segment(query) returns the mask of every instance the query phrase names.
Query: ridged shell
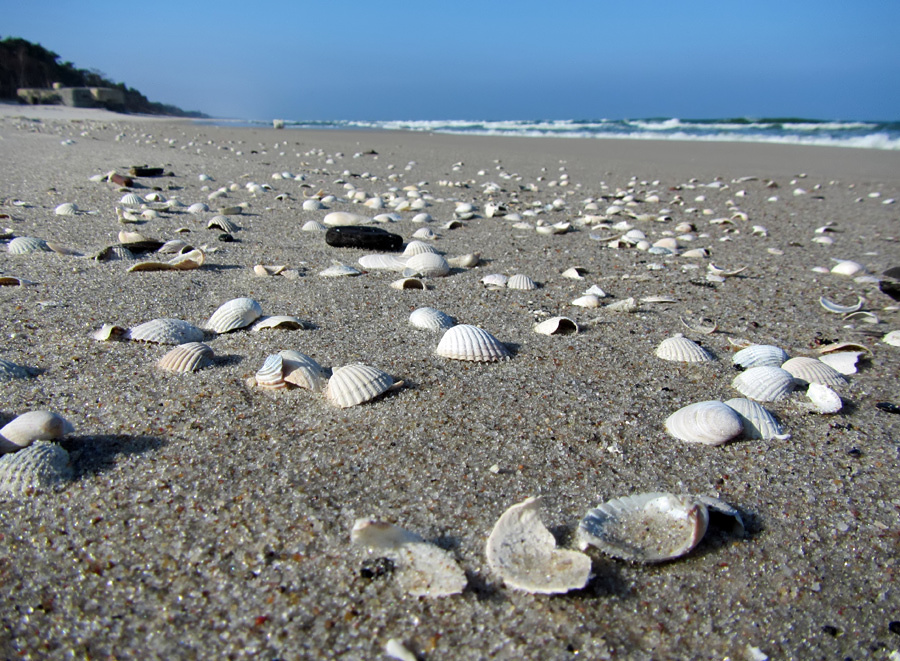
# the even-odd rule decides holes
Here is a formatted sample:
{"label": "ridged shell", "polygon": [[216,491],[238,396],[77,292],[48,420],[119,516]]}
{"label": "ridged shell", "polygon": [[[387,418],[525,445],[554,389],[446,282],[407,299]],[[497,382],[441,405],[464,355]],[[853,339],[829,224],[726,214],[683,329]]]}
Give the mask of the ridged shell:
{"label": "ridged shell", "polygon": [[520,274],[517,274],[510,277],[506,283],[508,288],[512,289],[528,291],[537,289],[537,284],[528,276]]}
{"label": "ridged shell", "polygon": [[708,445],[720,445],[740,435],[743,431],[742,421],[736,411],[719,401],[704,401],[685,406],[672,414],[665,420],[665,428],[674,437],[686,442]]}
{"label": "ridged shell", "polygon": [[191,214],[197,214],[210,211],[208,205],[204,203],[199,202],[191,205],[187,208],[187,212]]}
{"label": "ridged shell", "polygon": [[144,204],[144,199],[140,195],[133,193],[126,193],[120,200],[120,204],[133,207],[136,207]]}
{"label": "ridged shell", "polygon": [[810,383],[807,392],[807,396],[819,413],[826,414],[838,413],[841,410],[843,403],[839,394],[824,384]]}
{"label": "ridged shell", "polygon": [[58,205],[55,209],[55,215],[76,215],[78,212],[78,207],[73,203],[65,203]]}
{"label": "ridged shell", "polygon": [[437,250],[431,245],[419,240],[413,240],[408,243],[403,252],[402,255],[406,257],[411,257],[419,254],[428,253],[436,254]]}
{"label": "ridged shell", "polygon": [[317,199],[306,199],[301,205],[303,210],[307,211],[311,211],[320,210],[325,208],[323,204]]}
{"label": "ridged shell", "polygon": [[33,445],[17,452],[0,457],[0,492],[21,495],[33,490],[50,490],[73,478],[74,475],[68,452],[56,443],[45,441],[36,441]]}
{"label": "ridged shell", "polygon": [[178,345],[192,342],[201,342],[205,337],[204,331],[183,320],[168,318],[160,318],[146,322],[126,331],[124,337],[133,341],[138,341],[162,344]]}
{"label": "ridged shell", "polygon": [[262,309],[259,303],[253,299],[246,297],[240,297],[226,302],[217,309],[206,323],[206,328],[220,334],[248,326],[262,315]]}
{"label": "ridged shell", "polygon": [[179,345],[164,355],[158,362],[159,367],[167,371],[182,373],[195,372],[211,364],[214,357],[214,351],[205,344],[198,342],[191,342]]}
{"label": "ridged shell", "polygon": [[769,366],[780,367],[789,357],[787,353],[779,347],[771,345],[751,345],[733,354],[732,363],[744,368],[748,368],[762,366]]}
{"label": "ridged shell", "polygon": [[539,498],[529,498],[506,510],[496,523],[487,541],[485,552],[488,564],[504,581],[510,587],[533,593],[550,594],[564,593],[570,590],[583,588],[590,578],[591,562],[589,557],[577,551],[557,548],[554,536],[542,523],[539,516]]}
{"label": "ridged shell", "polygon": [[412,235],[413,239],[424,240],[433,240],[437,238],[436,234],[431,228],[427,227],[422,227],[415,231]]}
{"label": "ridged shell", "polygon": [[267,356],[263,365],[255,374],[256,385],[261,388],[268,389],[283,389],[287,388],[287,384],[284,379],[283,374],[283,359],[281,355],[275,354]]}
{"label": "ridged shell", "polygon": [[309,356],[293,350],[284,350],[279,352],[282,359],[282,371],[285,382],[316,392],[321,392],[327,384],[327,372],[319,363]]}
{"label": "ridged shell", "polygon": [[317,221],[310,220],[305,223],[301,228],[302,231],[312,232],[317,231],[327,231],[327,226]]}
{"label": "ridged shell", "polygon": [[554,316],[539,323],[534,326],[534,332],[545,335],[566,335],[578,333],[578,327],[575,321],[569,318],[560,316]]}
{"label": "ridged shell", "polygon": [[8,245],[8,252],[12,254],[27,254],[35,252],[50,252],[50,249],[45,240],[32,237],[24,237],[17,237],[11,240]]}
{"label": "ridged shell", "polygon": [[723,402],[728,406],[736,411],[741,418],[744,430],[744,434],[747,438],[767,440],[774,438],[783,439],[790,438],[790,434],[785,432],[772,413],[765,409],[761,404],[745,398],[734,398]]}
{"label": "ridged shell", "polygon": [[321,277],[337,277],[358,276],[363,273],[359,270],[344,264],[334,264],[317,274]]}
{"label": "ridged shell", "polygon": [[578,535],[581,548],[592,545],[611,556],[626,560],[647,563],[661,562],[683,556],[694,548],[705,535],[709,521],[709,514],[705,505],[693,497],[656,492],[633,495],[610,500],[589,511],[579,524]]}
{"label": "ridged shell", "polygon": [[782,369],[790,373],[798,384],[803,385],[814,383],[829,386],[839,386],[846,385],[847,379],[836,370],[818,359],[800,356],[791,359],[782,364]]}
{"label": "ridged shell", "polygon": [[97,261],[133,261],[137,259],[134,253],[126,247],[120,244],[115,244],[106,247],[97,252],[92,258]]}
{"label": "ridged shell", "polygon": [[326,396],[331,403],[341,408],[351,407],[371,400],[385,392],[394,385],[394,378],[382,370],[360,363],[354,363],[340,368],[334,372],[327,384]]}
{"label": "ridged shell", "polygon": [[732,382],[732,386],[746,397],[757,401],[766,402],[781,401],[790,395],[796,385],[793,376],[788,372],[778,367],[770,366],[759,366],[750,368],[738,375]]}
{"label": "ridged shell", "polygon": [[700,345],[679,333],[672,337],[662,341],[656,350],[656,356],[667,361],[692,363],[703,362],[708,362],[714,360],[713,356]]}
{"label": "ridged shell", "polygon": [[364,268],[368,270],[378,270],[401,271],[406,267],[407,259],[396,255],[386,254],[372,254],[359,257],[358,263]]}
{"label": "ridged shell", "polygon": [[11,362],[4,359],[0,359],[0,381],[24,378],[28,378],[34,375],[30,369]]}
{"label": "ridged shell", "polygon": [[424,277],[442,277],[447,275],[450,271],[449,265],[444,257],[435,253],[417,253],[408,259],[406,263],[406,269],[403,273],[410,272],[410,276],[414,274]]}
{"label": "ridged shell", "polygon": [[224,215],[216,215],[207,223],[207,229],[218,229],[228,233],[234,233],[240,230],[239,226]]}
{"label": "ridged shell", "polygon": [[436,353],[443,357],[452,359],[479,362],[494,362],[510,358],[510,353],[506,346],[485,330],[472,325],[463,324],[452,327],[445,332],[436,349]]}
{"label": "ridged shell", "polygon": [[430,307],[423,307],[415,310],[410,314],[409,320],[410,324],[417,328],[427,330],[445,330],[455,326],[455,320],[450,316],[445,313]]}
{"label": "ridged shell", "polygon": [[0,429],[0,452],[11,452],[27,446],[38,440],[57,440],[74,431],[73,425],[60,415],[49,411],[38,410],[21,414]]}

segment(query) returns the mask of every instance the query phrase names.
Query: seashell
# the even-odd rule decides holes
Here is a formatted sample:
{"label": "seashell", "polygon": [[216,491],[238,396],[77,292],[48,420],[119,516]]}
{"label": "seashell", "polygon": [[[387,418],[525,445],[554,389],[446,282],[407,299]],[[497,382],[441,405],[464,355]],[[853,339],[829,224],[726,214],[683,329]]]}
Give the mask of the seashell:
{"label": "seashell", "polygon": [[168,270],[192,270],[200,268],[205,261],[205,253],[199,249],[194,249],[178,255],[167,262],[145,261],[139,262],[126,270],[129,272],[163,271]]}
{"label": "seashell", "polygon": [[708,362],[714,360],[713,356],[700,345],[679,333],[672,337],[663,340],[657,348],[655,353],[658,357],[668,361],[693,363],[700,362]]}
{"label": "seashell", "polygon": [[35,374],[32,370],[26,367],[20,366],[4,359],[0,359],[0,382],[14,379],[25,378],[29,378]]}
{"label": "seashell", "polygon": [[666,430],[674,437],[686,442],[708,445],[720,445],[742,434],[743,428],[740,416],[732,409],[720,401],[703,401],[686,406],[671,414],[665,421]]}
{"label": "seashell", "polygon": [[[201,342],[205,337],[205,332],[185,321],[172,318],[158,318],[139,325],[126,331],[121,337],[128,340],[163,344],[178,345],[193,342]],[[113,334],[116,327],[112,327]]]}
{"label": "seashell", "polygon": [[27,254],[37,252],[51,252],[50,248],[44,240],[32,237],[17,237],[11,240],[8,245],[8,252],[12,254]]}
{"label": "seashell", "polygon": [[561,276],[570,279],[579,280],[583,280],[588,271],[581,267],[572,267],[562,272]]}
{"label": "seashell", "polygon": [[141,196],[137,194],[132,192],[124,195],[120,200],[120,204],[131,207],[138,207],[143,204],[144,204],[145,200]]}
{"label": "seashell", "polygon": [[839,386],[846,385],[847,381],[841,373],[820,360],[813,358],[801,356],[787,360],[780,368],[790,373],[798,384],[803,385],[814,383],[830,386]]}
{"label": "seashell", "polygon": [[542,523],[539,516],[540,499],[532,497],[507,509],[496,523],[487,541],[485,552],[489,566],[510,587],[533,593],[550,594],[563,593],[584,587],[590,578],[591,561],[588,556],[577,551],[557,548],[555,538]]}
{"label": "seashell", "polygon": [[849,314],[861,310],[864,300],[863,298],[858,296],[858,300],[856,304],[845,306],[840,305],[833,302],[823,296],[819,300],[821,306],[830,312],[837,314]]}
{"label": "seashell", "polygon": [[354,363],[340,368],[334,372],[328,382],[326,393],[327,398],[332,404],[341,408],[350,407],[370,401],[395,386],[394,378],[380,369],[359,363]]}
{"label": "seashell", "polygon": [[263,330],[279,328],[289,330],[308,329],[310,325],[296,317],[285,315],[276,315],[272,316],[260,316],[250,327],[250,331],[257,332]]}
{"label": "seashell", "polygon": [[414,240],[409,242],[403,251],[402,255],[406,257],[411,257],[419,254],[428,253],[437,253],[437,250],[431,245],[418,240]]}
{"label": "seashell", "polygon": [[416,274],[423,277],[439,277],[446,276],[450,271],[450,267],[445,258],[439,254],[426,252],[415,254],[407,260],[404,274],[412,275]]}
{"label": "seashell", "polygon": [[710,254],[708,250],[704,248],[695,248],[682,252],[680,256],[684,258],[704,258],[709,257]]}
{"label": "seashell", "polygon": [[589,289],[584,292],[584,295],[594,295],[598,297],[598,299],[607,297],[607,294],[600,287],[596,285],[592,285]]}
{"label": "seashell", "polygon": [[588,308],[596,308],[600,306],[600,298],[594,294],[587,294],[573,300],[571,305]]}
{"label": "seashell", "polygon": [[490,288],[505,288],[508,281],[507,275],[499,274],[489,274],[482,278],[481,282],[486,286]]}
{"label": "seashell", "polygon": [[55,209],[55,215],[76,215],[79,211],[78,207],[73,203],[65,203],[58,205]]}
{"label": "seashell", "polygon": [[362,225],[370,221],[369,217],[347,212],[338,211],[329,213],[325,216],[322,222],[325,226],[331,227],[340,226]]}
{"label": "seashell", "polygon": [[0,453],[14,452],[30,445],[35,441],[42,440],[58,440],[67,434],[74,433],[74,426],[61,416],[49,411],[39,410],[25,413],[20,415],[0,429]]}
{"label": "seashell", "polygon": [[414,310],[410,315],[409,320],[410,324],[417,328],[427,330],[445,330],[454,326],[456,322],[452,317],[441,311],[430,307],[424,307]]}
{"label": "seashell", "polygon": [[857,311],[844,315],[843,320],[847,321],[858,320],[862,321],[863,323],[874,324],[879,324],[879,319],[875,314],[867,311]]}
{"label": "seashell", "polygon": [[194,372],[208,366],[212,363],[214,356],[213,350],[205,344],[198,342],[189,342],[177,346],[164,355],[158,362],[159,368],[172,372],[181,373]]}
{"label": "seashell", "polygon": [[335,277],[354,276],[358,276],[363,273],[359,270],[344,264],[337,263],[318,273],[319,276],[324,277]]}
{"label": "seashell", "polygon": [[325,208],[321,201],[312,197],[311,199],[305,199],[301,206],[303,210],[307,211],[311,211],[320,210]]}
{"label": "seashell", "polygon": [[709,521],[709,513],[706,505],[693,497],[657,492],[649,492],[610,500],[589,511],[579,524],[578,532],[579,546],[584,549],[591,545],[614,557],[635,562],[651,563],[662,562],[682,556],[691,551],[705,535]]}
{"label": "seashell", "polygon": [[185,249],[190,250],[192,249],[188,243],[181,239],[173,239],[166,242],[156,251],[161,254],[181,254]]}
{"label": "seashell", "polygon": [[214,332],[220,334],[248,326],[262,315],[262,309],[259,303],[253,299],[245,297],[229,300],[220,306],[213,314],[207,322],[205,327]]}
{"label": "seashell", "polygon": [[861,351],[839,351],[837,352],[827,353],[819,357],[819,360],[843,375],[851,375],[857,373],[857,362],[860,356],[866,353]]}
{"label": "seashell", "polygon": [[775,438],[782,440],[790,438],[790,433],[784,433],[783,429],[774,416],[760,404],[751,400],[743,398],[734,398],[723,402],[737,412],[741,419],[746,437],[752,439],[768,440]]}
{"label": "seashell", "polygon": [[14,453],[0,457],[0,492],[21,495],[37,490],[51,490],[74,477],[74,473],[68,452],[57,443],[42,441],[37,441],[29,447]]}
{"label": "seashell", "polygon": [[733,363],[743,368],[748,368],[760,366],[769,366],[780,367],[789,357],[787,353],[779,347],[771,345],[761,345],[753,344],[735,353],[732,359]]}
{"label": "seashell", "polygon": [[630,313],[635,312],[640,308],[633,297],[628,298],[609,304],[604,307],[605,310],[616,312]]}
{"label": "seashell", "polygon": [[107,341],[115,339],[128,339],[128,329],[120,326],[106,323],[99,329],[92,334],[93,338],[100,341]]}
{"label": "seashell", "polygon": [[397,579],[404,591],[414,596],[441,597],[457,594],[463,590],[467,583],[466,575],[448,552],[433,544],[428,543],[416,534],[385,522],[372,519],[357,519],[351,531],[351,541],[354,545],[365,546],[371,551],[394,561]]}
{"label": "seashell", "polygon": [[756,401],[767,402],[780,401],[790,395],[796,385],[793,376],[781,367],[767,366],[761,366],[751,367],[737,376],[732,382],[732,386],[745,396]]}
{"label": "seashell", "polygon": [[268,355],[263,365],[255,374],[255,381],[257,386],[264,389],[278,390],[287,388],[287,383],[284,379],[283,374],[283,357],[278,354]]}
{"label": "seashell", "polygon": [[327,371],[319,363],[309,356],[293,350],[284,350],[279,352],[282,359],[282,373],[285,382],[316,392],[321,392],[327,385]]}
{"label": "seashell", "polygon": [[838,260],[837,264],[831,269],[831,272],[837,274],[852,277],[862,272],[865,272],[865,267],[856,262],[848,260]]}
{"label": "seashell", "polygon": [[470,268],[476,266],[480,261],[480,253],[468,253],[463,255],[447,258],[448,265],[452,268]]}
{"label": "seashell", "polygon": [[710,334],[715,333],[718,328],[717,323],[709,319],[703,318],[696,321],[680,317],[681,323],[687,328],[693,332],[704,334]]}
{"label": "seashell", "polygon": [[407,290],[414,289],[423,290],[427,289],[426,285],[421,279],[413,277],[406,277],[394,281],[390,283],[390,287],[401,290]]}
{"label": "seashell", "polygon": [[892,330],[884,335],[881,341],[887,344],[894,346],[900,346],[900,331],[896,330]]}
{"label": "seashell", "polygon": [[510,277],[507,282],[507,288],[526,291],[535,290],[539,287],[530,277],[521,274],[517,274]]}
{"label": "seashell", "polygon": [[556,334],[561,335],[578,334],[578,327],[575,321],[569,318],[560,316],[555,316],[535,325],[533,330],[537,333],[545,335],[552,335]]}
{"label": "seashell", "polygon": [[388,254],[373,254],[369,255],[365,255],[359,258],[358,263],[364,268],[370,270],[382,270],[401,271],[406,268],[407,259],[396,255]]}
{"label": "seashell", "polygon": [[413,239],[426,240],[433,240],[438,238],[435,232],[431,228],[427,227],[422,227],[415,231],[412,235]]}
{"label": "seashell", "polygon": [[432,215],[423,212],[415,215],[411,220],[411,222],[416,223],[429,223],[433,221]]}
{"label": "seashell", "polygon": [[305,223],[300,230],[309,232],[318,231],[327,231],[327,226],[317,221],[310,220]]}
{"label": "seashell", "polygon": [[436,354],[449,359],[479,362],[494,362],[510,358],[510,353],[506,346],[491,334],[477,326],[463,324],[452,327],[445,332],[436,349]]}
{"label": "seashell", "polygon": [[216,215],[207,223],[207,229],[218,229],[230,233],[238,232],[240,228],[237,224],[233,222],[225,215]]}
{"label": "seashell", "polygon": [[187,212],[194,215],[210,211],[207,204],[200,202],[191,205],[187,208]]}
{"label": "seashell", "polygon": [[840,395],[826,385],[815,383],[810,383],[807,392],[807,397],[819,413],[826,414],[831,414],[839,412],[843,404]]}
{"label": "seashell", "polygon": [[826,355],[830,353],[852,352],[856,352],[860,354],[865,353],[871,353],[867,346],[853,342],[833,342],[835,343],[825,344],[818,348],[818,353]]}

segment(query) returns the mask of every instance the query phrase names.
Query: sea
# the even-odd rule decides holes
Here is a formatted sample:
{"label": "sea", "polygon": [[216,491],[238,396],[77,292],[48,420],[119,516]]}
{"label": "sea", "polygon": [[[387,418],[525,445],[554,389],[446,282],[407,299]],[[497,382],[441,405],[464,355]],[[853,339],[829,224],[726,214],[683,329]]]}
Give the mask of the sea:
{"label": "sea", "polygon": [[[796,118],[746,118],[706,119],[651,118],[647,119],[549,120],[506,120],[496,121],[466,120],[362,121],[346,120],[324,121],[284,121],[285,128],[316,129],[376,129],[478,135],[594,139],[669,140],[694,141],[775,143],[889,150],[900,150],[900,121],[836,121]],[[271,120],[238,122],[245,125],[273,125]]]}

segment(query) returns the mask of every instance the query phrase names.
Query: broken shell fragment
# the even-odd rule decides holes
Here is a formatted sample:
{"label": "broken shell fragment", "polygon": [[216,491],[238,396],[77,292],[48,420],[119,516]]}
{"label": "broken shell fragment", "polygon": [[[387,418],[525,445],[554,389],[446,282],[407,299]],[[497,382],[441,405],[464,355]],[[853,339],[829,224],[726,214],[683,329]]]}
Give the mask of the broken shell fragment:
{"label": "broken shell fragment", "polygon": [[285,350],[278,352],[282,359],[282,372],[284,381],[290,384],[316,392],[321,392],[327,384],[327,371],[316,361],[312,357],[293,350]]}
{"label": "broken shell fragment", "polygon": [[262,315],[262,309],[259,303],[252,298],[240,297],[226,302],[217,309],[206,323],[206,328],[216,333],[221,334],[248,326]]}
{"label": "broken shell fragment", "polygon": [[843,375],[851,375],[857,373],[857,362],[860,356],[867,352],[859,351],[839,351],[827,353],[819,357],[819,360]]}
{"label": "broken shell fragment", "polygon": [[498,574],[509,587],[533,593],[555,594],[583,588],[590,578],[591,562],[589,557],[577,551],[557,548],[555,538],[541,522],[538,511],[540,500],[532,497],[507,509],[495,525],[487,541],[485,552],[489,566]]}
{"label": "broken shell fragment", "polygon": [[820,360],[802,356],[798,356],[787,361],[780,367],[792,375],[796,382],[801,385],[816,383],[829,386],[839,386],[846,385],[847,381],[838,371]]}
{"label": "broken shell fragment", "polygon": [[834,267],[832,267],[831,272],[837,274],[849,277],[853,277],[861,272],[865,272],[865,267],[858,263],[850,260],[839,260]]}
{"label": "broken shell fragment", "polygon": [[359,270],[344,264],[336,263],[317,274],[321,277],[337,277],[358,276],[363,273]]}
{"label": "broken shell fragment", "polygon": [[740,417],[735,410],[719,401],[703,401],[686,406],[671,414],[665,421],[665,428],[671,435],[680,440],[691,443],[698,443],[706,445],[721,445],[743,433],[743,425]]}
{"label": "broken shell fragment", "polygon": [[445,330],[455,326],[455,321],[452,317],[441,311],[430,307],[423,307],[415,310],[410,314],[409,320],[410,324],[417,328],[427,330]]}
{"label": "broken shell fragment", "polygon": [[436,354],[449,359],[478,362],[494,362],[508,359],[510,355],[509,349],[495,337],[486,331],[473,325],[461,324],[448,329],[444,334],[436,349]]}
{"label": "broken shell fragment", "polygon": [[826,385],[815,383],[810,383],[807,392],[807,397],[818,412],[824,414],[831,414],[839,412],[841,410],[843,403],[840,395]]}
{"label": "broken shell fragment", "polygon": [[380,369],[359,363],[354,363],[340,368],[334,372],[327,384],[326,395],[328,399],[332,404],[341,408],[350,407],[370,401],[397,385],[402,385],[402,381],[395,384],[393,377]]}
{"label": "broken shell fragment", "polygon": [[19,451],[0,457],[0,492],[18,495],[23,495],[36,490],[49,490],[57,488],[67,481],[72,479],[74,475],[69,453],[57,443],[39,440],[30,446]]}
{"label": "broken shell fragment", "polygon": [[505,288],[508,281],[507,275],[499,274],[488,274],[482,278],[481,282],[487,287],[497,289]]}
{"label": "broken shell fragment", "polygon": [[476,266],[480,261],[480,253],[468,253],[463,255],[447,258],[448,265],[452,268],[470,268]]}
{"label": "broken shell fragment", "polygon": [[166,262],[149,261],[139,262],[126,271],[131,272],[162,271],[169,270],[193,270],[199,268],[203,265],[205,258],[204,252],[198,249],[193,249]]}
{"label": "broken shell fragment", "polygon": [[772,413],[758,403],[746,398],[734,398],[723,402],[737,412],[741,419],[745,437],[753,439],[769,440],[773,438],[784,440],[790,438],[791,434],[785,432]]}
{"label": "broken shell fragment", "polygon": [[679,333],[672,337],[662,341],[656,350],[656,355],[660,358],[668,361],[693,363],[702,362],[708,362],[714,360],[713,356],[700,345]]}
{"label": "broken shell fragment", "polygon": [[578,333],[578,327],[575,321],[569,318],[560,316],[556,316],[548,319],[535,325],[533,330],[537,333],[545,335],[566,335]]}
{"label": "broken shell fragment", "polygon": [[[205,332],[185,321],[171,318],[159,318],[144,323],[125,331],[122,337],[134,341],[176,345],[192,342],[201,342],[205,337]],[[110,337],[116,336],[115,327],[105,327],[101,329]]]}
{"label": "broken shell fragment", "polygon": [[592,308],[600,307],[600,298],[594,294],[587,294],[573,300],[571,304],[579,307]]}
{"label": "broken shell fragment", "polygon": [[291,330],[306,329],[310,327],[310,324],[296,317],[287,315],[275,315],[271,316],[264,316],[260,317],[250,326],[250,330],[254,332],[270,329],[280,329]]}
{"label": "broken shell fragment", "polygon": [[856,304],[846,306],[840,305],[831,301],[823,296],[819,300],[821,306],[828,311],[837,314],[849,314],[861,310],[864,300],[862,297],[858,297],[858,300]]}
{"label": "broken shell fragment", "polygon": [[157,364],[160,368],[171,372],[182,373],[195,372],[211,364],[214,356],[213,350],[208,346],[200,342],[190,342],[177,346],[164,355]]}
{"label": "broken shell fragment", "polygon": [[74,433],[74,426],[60,415],[49,411],[38,410],[25,413],[20,415],[0,429],[0,453],[14,452],[30,445],[36,440],[58,440],[67,434]]}
{"label": "broken shell fragment", "polygon": [[276,390],[287,389],[287,384],[283,376],[283,356],[276,354],[267,356],[262,366],[255,374],[255,382],[257,386],[264,389]]}
{"label": "broken shell fragment", "polygon": [[796,384],[792,375],[783,368],[765,365],[750,368],[738,375],[732,382],[732,386],[747,398],[762,402],[770,402],[781,401],[790,395]]}
{"label": "broken shell fragment", "polygon": [[390,287],[401,290],[412,290],[410,289],[424,290],[428,288],[421,279],[413,277],[408,277],[399,279],[390,283]]}

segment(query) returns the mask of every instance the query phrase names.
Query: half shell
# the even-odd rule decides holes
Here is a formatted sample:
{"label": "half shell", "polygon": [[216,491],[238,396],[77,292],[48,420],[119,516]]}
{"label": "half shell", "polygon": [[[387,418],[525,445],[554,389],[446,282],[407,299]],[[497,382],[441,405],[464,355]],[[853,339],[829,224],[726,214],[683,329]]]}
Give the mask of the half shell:
{"label": "half shell", "polygon": [[12,254],[27,254],[35,252],[50,252],[51,250],[47,244],[43,239],[32,237],[23,236],[17,237],[11,240],[8,245],[8,252]]}
{"label": "half shell", "polygon": [[846,385],[847,381],[843,375],[832,367],[817,359],[801,356],[790,359],[782,365],[782,369],[790,373],[798,384],[805,385],[812,383],[816,383],[828,386],[839,386]]}
{"label": "half shell", "polygon": [[540,334],[549,335],[557,334],[561,335],[578,334],[578,327],[575,321],[569,318],[560,316],[556,316],[534,325],[534,331]]}
{"label": "half shell", "polygon": [[217,309],[206,323],[206,328],[220,334],[248,326],[262,315],[262,309],[259,303],[253,299],[245,297],[241,297],[226,302]]}
{"label": "half shell", "polygon": [[450,271],[449,265],[444,257],[436,253],[425,252],[416,254],[409,258],[406,262],[406,268],[403,274],[418,275],[424,277],[442,277],[447,275]]}
{"label": "half shell", "polygon": [[732,360],[734,364],[744,368],[748,368],[760,366],[769,366],[780,367],[789,357],[787,353],[779,347],[771,345],[757,345],[753,344],[735,353]]}
{"label": "half shell", "polygon": [[326,395],[328,399],[332,404],[341,408],[346,408],[367,402],[382,394],[394,386],[394,378],[380,369],[359,363],[354,363],[340,368],[334,372],[327,384]]}
{"label": "half shell", "polygon": [[289,330],[307,329],[311,327],[310,324],[296,317],[287,315],[275,315],[273,316],[264,316],[260,317],[250,326],[250,330],[254,332],[258,332],[262,330],[279,328]]}
{"label": "half shell", "polygon": [[536,283],[528,276],[521,274],[517,274],[510,277],[507,282],[507,288],[512,289],[528,291],[537,289],[538,287]]}
{"label": "half shell", "polygon": [[455,321],[452,317],[441,311],[430,307],[423,307],[415,310],[410,314],[409,320],[410,324],[417,328],[427,330],[445,330],[455,326]]}
{"label": "half shell", "polygon": [[732,386],[745,396],[751,399],[764,402],[781,401],[790,395],[796,385],[793,376],[785,370],[775,366],[760,366],[750,368],[738,375],[732,382]]}
{"label": "half shell", "polygon": [[424,253],[437,253],[437,249],[432,245],[420,240],[413,240],[408,243],[402,253],[403,257],[410,257]]}
{"label": "half shell", "polygon": [[740,415],[734,410],[720,401],[703,401],[686,406],[678,410],[669,416],[665,422],[665,428],[673,436],[682,441],[707,445],[720,445],[740,435],[743,431],[743,426]]}
{"label": "half shell", "polygon": [[321,392],[327,384],[327,372],[319,363],[309,356],[293,350],[284,350],[279,352],[282,359],[282,373],[285,382],[316,392]]}
{"label": "half shell", "polygon": [[261,388],[276,390],[287,388],[287,384],[284,379],[283,374],[283,359],[281,355],[275,354],[267,356],[265,360],[263,366],[256,372],[255,377],[256,385]]}
{"label": "half shell", "polygon": [[60,415],[49,411],[39,410],[25,413],[20,415],[0,429],[0,453],[13,452],[30,445],[36,440],[57,440],[74,431],[73,425]]}
{"label": "half shell", "polygon": [[686,362],[690,363],[703,362],[708,362],[714,360],[713,356],[700,345],[679,333],[672,337],[662,341],[656,350],[656,355],[662,359],[675,362]]}
{"label": "half shell", "polygon": [[168,371],[179,373],[195,372],[211,364],[214,357],[213,350],[205,344],[198,342],[190,342],[179,345],[168,352],[159,360],[158,365],[161,369]]}
{"label": "half shell", "polygon": [[839,412],[841,410],[843,403],[839,394],[827,386],[816,383],[810,383],[807,392],[807,396],[819,413],[826,414],[831,414]]}
{"label": "half shell", "polygon": [[479,362],[494,362],[510,358],[510,353],[506,346],[488,332],[478,327],[471,325],[463,324],[452,327],[445,332],[436,349],[436,353],[443,357],[452,359]]}
{"label": "half shell", "polygon": [[790,438],[790,433],[784,433],[783,429],[771,412],[758,403],[746,398],[733,398],[724,403],[736,411],[740,417],[743,425],[744,434],[747,438],[767,440],[774,438],[784,440]]}
{"label": "half shell", "polygon": [[122,336],[129,340],[163,344],[178,345],[193,342],[201,342],[205,337],[205,332],[185,321],[172,318],[158,318],[139,325],[126,331]]}
{"label": "half shell", "polygon": [[419,290],[424,290],[428,288],[421,279],[413,277],[405,277],[389,283],[391,288],[402,290],[410,290],[414,289]]}
{"label": "half shell", "polygon": [[73,471],[68,452],[56,443],[45,441],[36,441],[33,445],[18,452],[0,457],[0,492],[9,493],[18,495],[27,493],[33,490],[50,490],[73,478]]}

